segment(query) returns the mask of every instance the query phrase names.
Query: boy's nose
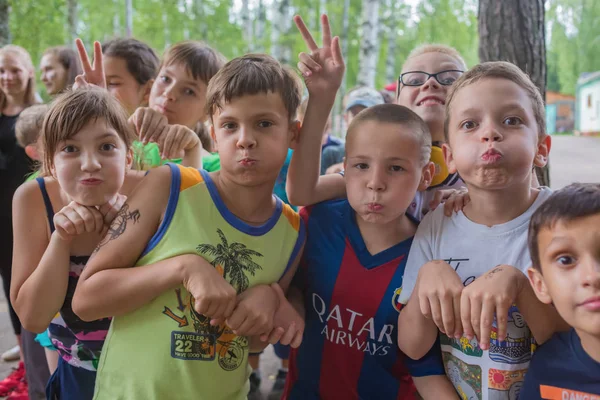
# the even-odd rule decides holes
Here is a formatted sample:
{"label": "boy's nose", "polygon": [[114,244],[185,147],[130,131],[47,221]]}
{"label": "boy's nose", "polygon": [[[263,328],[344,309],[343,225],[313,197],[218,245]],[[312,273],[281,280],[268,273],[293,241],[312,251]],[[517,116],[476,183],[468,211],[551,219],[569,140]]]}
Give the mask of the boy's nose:
{"label": "boy's nose", "polygon": [[370,190],[378,192],[385,190],[386,187],[385,182],[385,178],[383,175],[382,171],[377,170],[379,169],[374,168],[370,176],[368,181],[367,186]]}
{"label": "boy's nose", "polygon": [[239,135],[237,144],[239,148],[248,149],[255,147],[256,143],[256,140],[253,134],[250,129],[249,129],[242,126],[239,129]]}
{"label": "boy's nose", "polygon": [[81,167],[82,171],[87,172],[94,172],[100,169],[101,165],[98,158],[95,155],[91,154],[87,154],[83,153],[82,156]]}

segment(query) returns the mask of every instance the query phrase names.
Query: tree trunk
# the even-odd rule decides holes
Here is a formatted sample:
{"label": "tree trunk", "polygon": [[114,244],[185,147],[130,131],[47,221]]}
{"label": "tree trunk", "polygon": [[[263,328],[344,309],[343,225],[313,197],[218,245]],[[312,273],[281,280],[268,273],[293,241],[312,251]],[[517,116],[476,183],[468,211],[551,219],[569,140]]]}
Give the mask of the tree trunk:
{"label": "tree trunk", "polygon": [[389,15],[386,26],[387,34],[387,52],[385,70],[386,84],[393,82],[398,78],[398,72],[396,68],[397,52],[397,35],[396,31],[397,23],[397,5],[395,1],[391,0],[386,0],[386,6],[388,9]]}
{"label": "tree trunk", "polygon": [[113,0],[114,13],[113,18],[113,37],[119,37],[121,36],[121,32],[120,9],[121,5],[119,0]]}
{"label": "tree trunk", "polygon": [[[479,56],[481,62],[502,60],[511,62],[518,66],[527,73],[545,98],[546,84],[546,54],[545,31],[545,15],[544,0],[506,0],[501,2],[493,0],[479,0],[479,14],[478,18],[479,38]],[[538,179],[541,185],[550,186],[548,166],[542,169],[536,168]]]}
{"label": "tree trunk", "polygon": [[251,22],[251,19],[249,5],[249,0],[242,0],[241,18],[243,33],[244,31],[244,39],[246,43],[246,51],[250,52],[254,51],[254,47],[253,26]]}
{"label": "tree trunk", "polygon": [[266,9],[263,0],[258,0],[257,13],[256,23],[254,29],[255,39],[257,42],[255,46],[255,51],[260,52],[265,52],[265,39],[266,13]]}
{"label": "tree trunk", "polygon": [[77,29],[78,19],[78,7],[77,0],[68,0],[68,25],[69,35],[70,41],[68,45],[70,47],[75,47],[75,41],[78,37]]}
{"label": "tree trunk", "polygon": [[0,47],[10,43],[11,41],[9,22],[10,8],[7,0],[0,0]]}
{"label": "tree trunk", "polygon": [[359,72],[357,79],[357,84],[371,87],[375,87],[375,80],[378,55],[378,48],[377,41],[379,22],[379,0],[362,0],[362,15],[361,32],[362,42],[360,47]]}
{"label": "tree trunk", "polygon": [[207,23],[203,20],[206,18],[205,13],[204,6],[201,0],[195,0],[193,4],[194,14],[194,21],[197,27],[200,34],[200,38],[203,40],[206,40],[208,33]]}
{"label": "tree trunk", "polygon": [[133,33],[133,9],[132,0],[126,0],[126,33],[127,37],[132,37]]}
{"label": "tree trunk", "polygon": [[[333,124],[334,132],[345,138],[345,132],[341,130],[344,123],[341,117],[344,113],[343,106],[343,99],[346,93],[347,87],[347,73],[345,73],[341,83],[341,86],[336,99],[336,103],[334,106],[334,117]],[[344,0],[342,18],[342,31],[340,37],[340,46],[347,64],[348,60],[347,56],[348,52],[349,24],[349,18],[350,0]]]}
{"label": "tree trunk", "polygon": [[290,0],[279,0],[273,1],[274,13],[274,18],[272,26],[271,36],[272,48],[271,55],[283,64],[289,64],[291,60],[291,49],[288,42],[288,34],[291,23],[290,10]]}

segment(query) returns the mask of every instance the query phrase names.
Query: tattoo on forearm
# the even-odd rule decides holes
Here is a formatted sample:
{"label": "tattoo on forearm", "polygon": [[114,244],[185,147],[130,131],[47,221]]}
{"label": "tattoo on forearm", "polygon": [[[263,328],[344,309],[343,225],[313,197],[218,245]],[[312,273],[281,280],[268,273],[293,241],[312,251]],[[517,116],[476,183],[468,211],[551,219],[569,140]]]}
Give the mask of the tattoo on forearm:
{"label": "tattoo on forearm", "polygon": [[131,211],[129,210],[129,206],[126,202],[119,211],[109,227],[108,231],[104,237],[98,245],[93,254],[97,253],[101,248],[111,241],[116,239],[122,235],[127,228],[128,221],[133,221],[134,224],[139,221],[140,213],[138,209]]}
{"label": "tattoo on forearm", "polygon": [[486,279],[489,279],[493,277],[493,275],[497,274],[499,272],[503,271],[503,267],[500,265],[498,265],[495,267],[487,274]]}

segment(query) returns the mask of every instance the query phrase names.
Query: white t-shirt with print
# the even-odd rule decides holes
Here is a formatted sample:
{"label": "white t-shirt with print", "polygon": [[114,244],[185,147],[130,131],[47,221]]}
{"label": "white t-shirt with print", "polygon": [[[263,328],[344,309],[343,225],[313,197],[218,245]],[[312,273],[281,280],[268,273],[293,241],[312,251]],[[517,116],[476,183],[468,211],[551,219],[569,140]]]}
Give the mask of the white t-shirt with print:
{"label": "white t-shirt with print", "polygon": [[[410,216],[414,217],[417,221],[421,221],[430,210],[429,207],[430,202],[434,199],[435,195],[439,190],[454,189],[459,189],[465,186],[465,184],[457,173],[448,176],[446,180],[441,184],[426,189],[428,190],[417,192],[415,197],[409,206],[406,212]],[[439,205],[438,207],[443,207],[443,205]]]}
{"label": "white t-shirt with print", "polygon": [[[472,222],[461,211],[450,217],[445,217],[442,206],[429,213],[418,227],[407,261],[399,302],[405,304],[413,291],[420,267],[431,260],[444,260],[454,268],[465,286],[496,266],[500,264],[512,265],[525,273],[531,264],[527,243],[528,226],[533,212],[552,194],[549,188],[541,188],[537,198],[525,213],[506,223],[490,227]],[[456,340],[440,333],[444,363],[447,375],[462,398],[473,399],[499,399],[516,400],[531,358],[533,339],[529,329],[517,308],[513,306],[509,311],[507,341],[500,342],[495,338],[496,330],[494,321],[489,351],[480,349],[475,338],[469,341],[466,337]]]}

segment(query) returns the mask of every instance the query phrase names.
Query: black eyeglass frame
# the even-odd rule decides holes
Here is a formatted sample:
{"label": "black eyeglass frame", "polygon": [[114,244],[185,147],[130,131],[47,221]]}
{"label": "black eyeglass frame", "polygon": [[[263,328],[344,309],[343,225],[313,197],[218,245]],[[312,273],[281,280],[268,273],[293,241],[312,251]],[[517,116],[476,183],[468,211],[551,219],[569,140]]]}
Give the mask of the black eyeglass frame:
{"label": "black eyeglass frame", "polygon": [[[445,70],[434,74],[430,74],[426,72],[422,71],[409,71],[401,74],[398,78],[398,86],[402,85],[405,86],[416,87],[424,85],[431,77],[434,77],[436,81],[440,84],[444,86],[451,86],[454,82],[449,84],[443,83],[438,79],[438,75],[445,73],[452,72],[459,72],[462,74],[466,71],[453,69],[451,70]],[[403,82],[403,76],[413,73],[421,73],[427,75],[427,79],[421,84],[415,85],[407,84]]]}

